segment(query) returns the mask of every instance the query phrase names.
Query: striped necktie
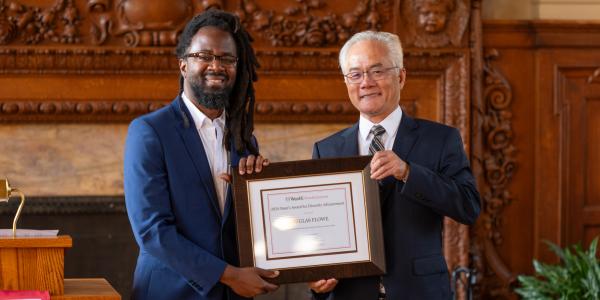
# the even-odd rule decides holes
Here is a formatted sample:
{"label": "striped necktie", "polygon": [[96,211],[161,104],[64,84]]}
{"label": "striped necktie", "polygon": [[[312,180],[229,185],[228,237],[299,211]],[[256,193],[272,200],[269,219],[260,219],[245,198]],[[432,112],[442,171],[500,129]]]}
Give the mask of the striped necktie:
{"label": "striped necktie", "polygon": [[372,156],[376,152],[384,150],[385,148],[381,139],[382,136],[385,132],[385,128],[380,125],[375,125],[371,128],[370,133],[373,134],[373,138],[371,143],[369,147],[369,152]]}

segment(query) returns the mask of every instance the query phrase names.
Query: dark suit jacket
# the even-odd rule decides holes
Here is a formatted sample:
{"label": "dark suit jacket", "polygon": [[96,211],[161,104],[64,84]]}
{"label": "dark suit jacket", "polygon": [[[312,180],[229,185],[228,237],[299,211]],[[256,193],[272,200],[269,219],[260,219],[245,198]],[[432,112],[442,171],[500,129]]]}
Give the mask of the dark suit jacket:
{"label": "dark suit jacket", "polygon": [[[443,218],[447,216],[461,223],[469,225],[474,223],[480,211],[480,200],[458,130],[438,123],[412,118],[403,114],[392,150],[410,165],[410,173],[406,184],[390,176],[381,182],[380,187],[387,273],[383,278],[387,299],[451,299],[451,294],[448,272],[442,249],[442,240]],[[313,150],[313,158],[324,158],[354,156],[358,155],[358,123],[316,143]],[[328,299],[361,300],[377,299],[379,278],[374,276],[350,279],[341,279]]]}
{"label": "dark suit jacket", "polygon": [[[179,96],[170,105],[136,119],[130,125],[125,148],[124,171],[125,200],[132,229],[140,250],[134,277],[132,299],[199,299],[222,300],[229,295],[229,299],[242,299],[218,281],[227,263],[238,266],[236,237],[231,195],[228,193],[223,216],[220,211],[208,161],[200,138],[191,116]],[[240,158],[231,150],[231,164],[236,165]]]}

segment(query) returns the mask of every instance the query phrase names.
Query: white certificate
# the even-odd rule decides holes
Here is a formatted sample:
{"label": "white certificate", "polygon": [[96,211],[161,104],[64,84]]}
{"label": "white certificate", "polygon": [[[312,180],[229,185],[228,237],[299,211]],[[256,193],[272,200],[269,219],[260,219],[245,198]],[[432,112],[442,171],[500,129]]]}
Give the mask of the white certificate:
{"label": "white certificate", "polygon": [[352,186],[350,182],[336,184],[316,185],[295,188],[269,189],[260,190],[264,217],[265,239],[270,246],[266,248],[266,260],[318,254],[352,252],[356,252],[355,225],[353,215]]}
{"label": "white certificate", "polygon": [[250,201],[249,205],[252,220],[252,237],[254,248],[254,262],[257,267],[268,269],[276,269],[295,268],[299,266],[312,266],[336,264],[370,260],[370,253],[366,219],[366,208],[363,175],[360,171],[336,174],[290,177],[276,179],[247,181],[247,188]]}

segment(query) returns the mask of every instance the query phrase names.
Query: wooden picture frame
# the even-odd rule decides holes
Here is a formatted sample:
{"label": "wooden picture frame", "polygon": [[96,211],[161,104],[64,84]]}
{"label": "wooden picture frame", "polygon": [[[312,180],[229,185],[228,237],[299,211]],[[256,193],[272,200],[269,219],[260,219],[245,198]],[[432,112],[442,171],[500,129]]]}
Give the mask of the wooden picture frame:
{"label": "wooden picture frame", "polygon": [[312,281],[327,278],[344,278],[385,274],[385,259],[378,183],[370,177],[370,156],[357,157],[295,161],[273,163],[258,173],[242,175],[233,172],[233,193],[240,262],[241,267],[256,267],[279,270],[281,275],[269,281],[277,284]]}

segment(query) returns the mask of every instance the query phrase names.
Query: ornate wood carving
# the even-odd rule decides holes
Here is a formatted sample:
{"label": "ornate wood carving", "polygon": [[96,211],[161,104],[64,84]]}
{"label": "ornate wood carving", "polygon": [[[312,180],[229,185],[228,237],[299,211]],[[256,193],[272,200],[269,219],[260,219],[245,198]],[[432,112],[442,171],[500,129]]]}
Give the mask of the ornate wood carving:
{"label": "ornate wood carving", "polygon": [[[56,101],[8,101],[0,102],[0,122],[105,122],[128,122],[140,115],[151,112],[170,103],[170,101],[156,101],[152,102],[139,100],[127,101]],[[258,121],[285,122],[293,121],[314,122],[354,122],[359,114],[349,101],[324,102],[278,101],[259,101],[256,106],[255,113]],[[403,99],[401,105],[404,111],[411,115],[416,113],[415,100]]]}
{"label": "ornate wood carving", "polygon": [[[63,122],[67,121],[74,122],[128,122],[140,115],[151,112],[171,102],[169,101],[145,101],[141,100],[125,101],[74,101],[51,100],[47,101],[8,101],[0,102],[0,122]],[[256,107],[256,116],[259,121],[278,121],[341,122],[355,121],[358,113],[349,101],[329,102],[325,103],[319,102],[296,101],[292,102],[280,101],[260,101]],[[407,106],[409,110],[414,110],[409,103]]]}
{"label": "ornate wood carving", "polygon": [[327,10],[325,0],[296,0],[296,4],[292,5],[294,1],[289,1],[290,5],[281,12],[263,9],[253,0],[240,0],[236,13],[248,29],[270,42],[272,46],[300,46],[319,47],[337,45],[349,38],[352,33],[368,29],[375,30],[381,29],[383,24],[389,20],[392,4],[390,0],[359,0],[353,10],[339,15]]}
{"label": "ornate wood carving", "polygon": [[[213,7],[232,8],[252,33],[273,46],[294,47],[319,47],[339,45],[355,32],[368,29],[379,30],[387,27],[394,14],[395,0],[358,0],[352,9],[327,4],[325,0],[289,0],[289,5],[283,9],[269,9],[255,0],[234,0],[227,6],[224,1],[214,0],[193,1],[189,0],[147,0],[85,0],[81,13],[74,0],[59,0],[53,6],[45,7],[20,4],[20,2],[2,0],[0,4],[0,45],[18,43],[34,44],[42,42],[67,44],[80,43],[94,45],[122,45],[131,47],[148,46],[172,46],[176,44],[177,36],[186,22],[195,12]],[[470,0],[401,0],[399,6],[397,31],[407,47],[434,48],[450,46],[466,46],[464,35],[469,24]]]}
{"label": "ornate wood carving", "polygon": [[47,101],[8,101],[0,102],[0,122],[62,122],[66,121],[87,122],[128,122],[137,116],[143,114],[153,111],[167,104],[169,101],[160,101],[150,102],[141,100],[127,101],[74,101],[51,100]]}
{"label": "ornate wood carving", "polygon": [[464,46],[465,42],[464,35],[469,24],[469,16],[471,12],[470,1],[466,0],[405,0],[401,2],[401,23],[403,24],[400,30],[404,44],[407,46],[413,46],[423,48],[435,48],[449,46]]}
{"label": "ornate wood carving", "polygon": [[3,1],[0,1],[0,45],[6,45],[18,39],[27,44],[37,44],[43,42],[51,42],[67,44],[80,43],[79,27],[81,18],[78,10],[73,0],[63,0],[57,1],[53,6],[46,8],[24,5],[17,1]]}
{"label": "ornate wood carving", "polygon": [[338,52],[330,50],[312,51],[301,51],[267,50],[257,50],[256,54],[261,65],[259,72],[262,74],[299,74],[303,75],[314,74],[341,74],[338,65]]}
{"label": "ornate wood carving", "polygon": [[87,4],[89,12],[89,16],[92,20],[91,30],[92,44],[103,45],[109,37],[122,37],[125,45],[133,47],[142,46],[174,46],[177,41],[177,35],[189,19],[193,16],[194,9],[191,0],[126,0],[112,1],[115,7],[111,6],[111,1],[105,0],[88,0]]}
{"label": "ornate wood carving", "polygon": [[177,62],[173,49],[119,49],[85,48],[52,49],[38,48],[26,48],[20,49],[6,48],[0,50],[0,74],[120,74],[130,73],[135,74],[145,73],[160,74],[177,74]]}
{"label": "ornate wood carving", "polygon": [[469,77],[468,58],[469,60],[468,51],[438,51],[405,51],[405,65],[408,71],[409,76],[411,76],[411,70],[419,70],[419,72],[430,72],[439,74],[442,78],[443,82],[444,102],[444,112],[442,121],[445,123],[460,129],[464,140],[468,142],[469,138],[464,135],[468,133],[469,114],[467,105],[469,93],[469,83],[461,79]]}
{"label": "ornate wood carving", "polygon": [[493,67],[492,62],[498,55],[497,50],[493,49],[486,53],[484,67],[483,103],[474,103],[475,107],[474,112],[479,120],[481,128],[474,128],[479,134],[473,142],[481,145],[481,153],[472,153],[480,171],[479,178],[484,180],[479,185],[482,201],[482,213],[475,234],[476,241],[473,245],[474,264],[478,272],[478,293],[480,297],[508,297],[512,291],[512,286],[516,281],[516,275],[511,272],[500,257],[496,248],[503,240],[501,229],[503,221],[502,214],[505,207],[511,203],[512,197],[508,187],[517,166],[515,155],[516,149],[513,143],[512,116],[511,108],[512,96],[511,86],[503,75]]}
{"label": "ornate wood carving", "polygon": [[[51,73],[64,74],[138,74],[142,73],[161,74],[178,74],[177,60],[173,49],[129,48],[124,49],[104,48],[79,48],[57,49],[29,48],[18,49],[12,48],[2,48],[0,52],[0,74],[47,74]],[[261,65],[259,72],[263,74],[339,74],[337,51],[313,51],[257,50],[256,53]],[[459,67],[464,61],[459,62],[467,52],[443,51],[417,51],[407,50],[405,54],[405,63],[409,70],[426,70],[439,71],[446,70],[448,75],[459,80],[465,73],[466,69]],[[457,69],[448,70],[448,66]]]}
{"label": "ornate wood carving", "polygon": [[[177,74],[178,70],[177,60],[173,49],[130,48],[121,49],[107,48],[79,48],[57,49],[29,48],[18,49],[12,48],[2,48],[0,52],[0,74],[46,74],[50,73],[69,74],[110,74],[145,73],[160,74],[164,73]],[[261,64],[260,74],[316,74],[321,73],[338,74],[337,51],[309,51],[257,50],[256,54]]]}
{"label": "ornate wood carving", "polygon": [[[173,49],[129,48],[125,49],[103,48],[80,48],[58,49],[26,48],[22,49],[4,48],[0,50],[0,74],[129,74],[178,74],[177,60]],[[337,51],[285,51],[257,50],[257,56],[261,64],[260,74],[338,74]]]}
{"label": "ornate wood carving", "polygon": [[[130,48],[123,49],[105,48],[80,48],[58,49],[28,48],[19,49],[11,48],[0,48],[0,74],[47,74],[51,73],[66,74],[125,74],[129,73],[138,74],[142,73],[161,74],[178,74],[177,60],[173,49]],[[263,74],[339,74],[337,58],[337,51],[309,51],[257,50],[256,53],[261,65],[259,72]]]}
{"label": "ornate wood carving", "polygon": [[287,102],[273,101],[271,102],[259,101],[256,107],[256,116],[258,120],[279,121],[293,121],[316,122],[321,122],[325,119],[338,122],[351,122],[355,121],[358,115],[356,110],[349,101],[329,102],[325,103],[321,102]]}
{"label": "ornate wood carving", "polygon": [[[292,102],[286,101],[261,101],[257,103],[255,114],[258,122],[289,122],[300,121],[304,123],[323,123],[327,122],[344,123],[355,123],[358,117],[358,112],[348,99],[343,101],[313,102],[304,102],[296,101]],[[411,115],[415,115],[417,108],[415,99],[402,99],[401,104],[402,110]]]}
{"label": "ornate wood carving", "polygon": [[[0,49],[0,74],[87,74],[94,75],[129,74],[177,74],[177,64],[173,50],[140,48],[116,49],[89,48],[60,50],[56,49],[41,49],[31,48],[22,50],[10,49]],[[0,101],[0,122],[128,122],[137,116],[150,112],[168,104],[173,94],[160,101],[149,101],[142,99],[116,99],[108,101],[101,99],[61,99],[19,100],[4,99]],[[468,84],[463,82],[460,78],[466,78],[468,72],[464,54],[450,51],[407,51],[405,57],[406,68],[437,74],[442,77],[445,98],[444,121],[465,131],[468,123],[468,116],[465,103],[468,93]],[[357,115],[356,110],[347,99],[325,102],[300,100],[296,101],[277,100],[267,101],[258,99],[256,111],[258,121],[280,122],[287,121],[318,122],[354,122]],[[316,76],[326,74],[339,74],[337,63],[337,53],[333,51],[264,51],[258,50],[257,55],[262,65],[259,75],[287,75],[291,74]],[[409,114],[415,115],[417,109],[415,100],[403,99],[403,106]]]}
{"label": "ornate wood carving", "polygon": [[[484,149],[482,141],[483,134],[481,130],[485,121],[484,108],[485,106],[483,98],[482,85],[484,73],[483,46],[482,38],[483,38],[481,22],[481,0],[476,0],[472,2],[472,17],[470,41],[471,45],[471,110],[472,114],[471,131],[471,146],[470,150],[471,164],[471,168],[474,176],[480,187],[485,180],[482,161]],[[483,271],[483,262],[481,242],[477,234],[478,230],[481,226],[481,221],[477,221],[476,226],[470,228],[470,261],[469,268],[474,271],[471,278],[462,277],[460,283],[471,283],[466,281],[475,278],[474,293],[477,299],[481,299],[484,291],[478,278]],[[460,291],[460,295],[461,299],[465,299],[465,291]]]}

